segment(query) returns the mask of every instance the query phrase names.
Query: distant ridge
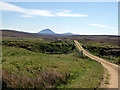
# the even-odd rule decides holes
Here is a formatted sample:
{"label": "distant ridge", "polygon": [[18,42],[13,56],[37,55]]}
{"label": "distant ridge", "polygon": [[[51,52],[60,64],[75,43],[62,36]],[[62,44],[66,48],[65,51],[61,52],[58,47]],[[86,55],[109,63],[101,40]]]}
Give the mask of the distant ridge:
{"label": "distant ridge", "polygon": [[70,33],[63,33],[63,35],[74,35],[76,34]]}
{"label": "distant ridge", "polygon": [[4,30],[6,29],[2,30],[0,29],[1,34],[0,35],[2,35],[2,38],[14,38],[18,39],[25,38],[41,38],[47,40],[55,39],[62,38],[68,38],[73,40],[76,39],[74,40],[81,39],[89,39],[87,40],[92,39],[113,39],[120,38],[120,36],[112,35],[79,35],[73,34],[75,35],[70,35],[56,34],[52,35],[54,34],[44,34],[32,33],[19,31],[13,30],[7,30],[9,29]]}

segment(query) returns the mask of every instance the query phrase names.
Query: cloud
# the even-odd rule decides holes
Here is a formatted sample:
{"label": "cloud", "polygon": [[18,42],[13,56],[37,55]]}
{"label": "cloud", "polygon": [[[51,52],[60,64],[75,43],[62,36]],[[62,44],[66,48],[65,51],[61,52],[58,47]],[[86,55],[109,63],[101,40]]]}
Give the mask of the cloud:
{"label": "cloud", "polygon": [[106,28],[108,26],[104,25],[96,24],[91,24],[89,25],[94,26],[102,28]]}
{"label": "cloud", "polygon": [[69,13],[73,11],[66,10],[68,11],[64,10],[61,12],[57,12],[56,14],[57,16],[68,17],[85,17],[89,15],[76,14],[71,13]]}
{"label": "cloud", "polygon": [[2,2],[0,2],[0,10],[9,11],[21,12],[25,12],[26,10],[23,8],[10,4]]}
{"label": "cloud", "polygon": [[73,12],[70,10],[62,10],[65,12]]}
{"label": "cloud", "polygon": [[35,16],[44,16],[48,17],[52,16],[53,18],[53,16],[68,17],[85,17],[89,15],[87,15],[75,14],[71,12],[73,11],[67,10],[56,11],[46,10],[32,9],[28,9],[17,6],[12,4],[1,2],[0,3],[0,10],[7,11],[16,12],[24,14],[20,16],[25,17],[30,17],[28,18]]}
{"label": "cloud", "polygon": [[14,5],[2,2],[0,2],[0,6],[1,6],[0,10],[6,11],[10,11],[17,12],[25,14],[21,16],[26,17],[32,17],[33,15],[44,16],[55,16],[53,15],[52,15],[50,11],[46,10],[41,10],[31,9],[27,9]]}

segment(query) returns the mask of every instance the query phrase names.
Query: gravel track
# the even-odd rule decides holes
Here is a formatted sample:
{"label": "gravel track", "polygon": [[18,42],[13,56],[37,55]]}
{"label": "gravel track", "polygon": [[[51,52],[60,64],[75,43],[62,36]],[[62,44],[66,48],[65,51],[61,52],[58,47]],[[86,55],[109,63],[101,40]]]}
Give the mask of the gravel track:
{"label": "gravel track", "polygon": [[[74,40],[75,43],[80,51],[83,51],[83,54],[96,61],[102,64],[103,67],[106,68],[107,71],[110,76],[109,85],[106,86],[109,88],[118,88],[118,71],[120,72],[120,67],[120,66],[117,65],[109,62],[103,59],[93,55],[88,52],[84,50],[78,41]],[[118,69],[119,69],[119,70],[118,70]]]}

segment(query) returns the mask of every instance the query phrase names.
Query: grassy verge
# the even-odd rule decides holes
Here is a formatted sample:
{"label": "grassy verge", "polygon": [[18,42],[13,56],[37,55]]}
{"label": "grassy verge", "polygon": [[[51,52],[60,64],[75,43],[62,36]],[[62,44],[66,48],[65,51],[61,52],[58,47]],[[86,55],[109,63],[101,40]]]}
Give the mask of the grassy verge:
{"label": "grassy verge", "polygon": [[3,87],[22,88],[60,88],[67,87],[65,88],[71,87],[75,88],[80,87],[91,88],[95,88],[99,85],[100,79],[101,79],[103,74],[103,70],[102,65],[88,58],[81,58],[74,56],[73,57],[73,53],[67,54],[62,54],[58,55],[54,54],[50,55],[46,54],[42,54],[37,52],[30,51],[23,48],[22,48],[3,46],[3,56],[2,61],[3,73]]}
{"label": "grassy verge", "polygon": [[104,69],[103,79],[101,81],[99,86],[97,87],[100,88],[108,88],[110,76],[105,68]]}

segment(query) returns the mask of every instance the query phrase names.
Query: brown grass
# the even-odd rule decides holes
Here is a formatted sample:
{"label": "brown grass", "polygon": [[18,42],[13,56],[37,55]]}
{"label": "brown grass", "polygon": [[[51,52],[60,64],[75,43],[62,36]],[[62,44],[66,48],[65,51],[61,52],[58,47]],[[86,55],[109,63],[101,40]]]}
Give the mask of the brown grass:
{"label": "brown grass", "polygon": [[[66,77],[62,77],[64,76],[59,72],[55,71],[47,71],[49,70],[43,71],[41,73],[40,72],[36,78],[31,78],[25,75],[23,75],[21,76],[14,73],[10,74],[10,73],[4,70],[2,72],[3,77],[4,75],[3,80],[3,88],[8,88],[6,87],[13,88],[35,88],[35,87],[39,88],[37,87],[42,88],[51,88],[55,87],[54,88],[60,84],[61,83],[67,82],[66,81]],[[8,85],[10,86],[7,86]]]}

